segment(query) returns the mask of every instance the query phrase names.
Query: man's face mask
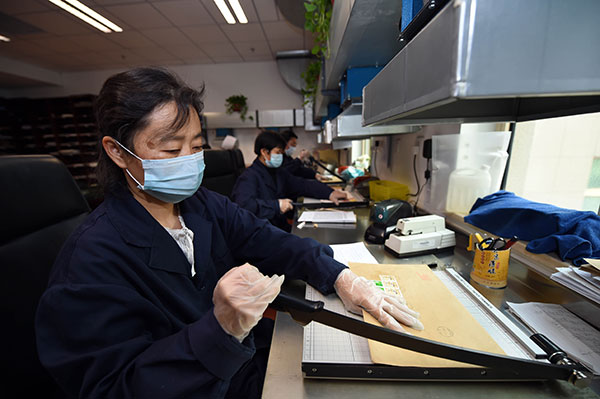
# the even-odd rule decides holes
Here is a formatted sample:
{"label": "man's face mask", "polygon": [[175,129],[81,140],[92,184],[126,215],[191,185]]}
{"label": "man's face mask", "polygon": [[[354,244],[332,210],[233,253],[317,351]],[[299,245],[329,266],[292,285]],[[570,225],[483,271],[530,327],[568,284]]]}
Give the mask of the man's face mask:
{"label": "man's face mask", "polygon": [[269,167],[272,168],[276,168],[280,167],[283,161],[283,154],[273,154],[273,152],[270,156],[270,160],[265,160],[265,164]]}
{"label": "man's face mask", "polygon": [[287,155],[291,157],[293,154],[296,148],[296,146],[289,146],[285,151]]}
{"label": "man's face mask", "polygon": [[192,196],[199,188],[201,184],[205,167],[203,151],[194,154],[172,158],[162,159],[155,159],[145,160],[140,158],[116,140],[119,145],[133,156],[141,161],[144,172],[144,185],[140,184],[133,176],[127,168],[126,171],[133,180],[137,183],[137,187],[163,202],[172,203],[177,203]]}

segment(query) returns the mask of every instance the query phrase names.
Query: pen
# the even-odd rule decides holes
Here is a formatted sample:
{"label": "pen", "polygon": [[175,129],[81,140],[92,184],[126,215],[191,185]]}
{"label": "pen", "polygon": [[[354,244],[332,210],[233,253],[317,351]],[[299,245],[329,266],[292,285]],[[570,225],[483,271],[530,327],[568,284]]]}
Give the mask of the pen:
{"label": "pen", "polygon": [[518,241],[518,237],[517,236],[513,236],[509,241],[507,241],[505,246],[504,249],[508,249],[512,246]]}

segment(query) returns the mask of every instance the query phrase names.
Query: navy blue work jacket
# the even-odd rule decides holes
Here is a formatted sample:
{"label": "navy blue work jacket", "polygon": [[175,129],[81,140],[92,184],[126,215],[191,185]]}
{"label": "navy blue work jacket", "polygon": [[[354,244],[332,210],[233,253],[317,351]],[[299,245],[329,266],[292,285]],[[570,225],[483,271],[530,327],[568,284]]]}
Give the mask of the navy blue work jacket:
{"label": "navy blue work jacket", "polygon": [[310,168],[304,166],[302,161],[298,158],[293,158],[284,153],[282,167],[286,170],[291,174],[295,176],[304,178],[309,179],[315,179],[316,171]]}
{"label": "navy blue work jacket", "polygon": [[331,248],[310,239],[301,239],[274,227],[216,193],[201,188],[194,196],[180,203],[180,211],[185,223],[194,233],[195,277],[191,276],[191,265],[173,238],[128,192],[118,196],[109,196],[70,237],[58,257],[52,272],[49,285],[40,302],[36,318],[36,334],[40,360],[63,389],[72,396],[91,398],[142,398],[223,397],[236,373],[255,353],[253,333],[241,343],[223,331],[213,314],[212,294],[218,280],[228,269],[246,262],[254,264],[265,274],[285,274],[287,279],[303,279],[326,294],[332,292],[335,279],[344,266],[333,260]]}
{"label": "navy blue work jacket", "polygon": [[271,172],[257,157],[249,168],[243,172],[237,180],[232,192],[232,199],[242,207],[248,210],[260,218],[269,220],[272,224],[285,230],[289,229],[285,214],[281,214],[278,199],[290,198],[294,200],[298,197],[304,196],[322,199],[327,199],[333,190],[321,182],[302,178],[292,175],[280,167]]}

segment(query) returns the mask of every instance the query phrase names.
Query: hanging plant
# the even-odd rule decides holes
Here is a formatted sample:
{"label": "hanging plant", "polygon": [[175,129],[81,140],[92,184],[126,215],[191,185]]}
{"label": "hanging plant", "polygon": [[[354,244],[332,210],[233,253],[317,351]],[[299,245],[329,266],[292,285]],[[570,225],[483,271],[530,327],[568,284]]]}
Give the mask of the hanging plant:
{"label": "hanging plant", "polygon": [[[246,121],[246,115],[248,111],[247,100],[247,96],[241,95],[233,95],[227,98],[225,103],[226,109],[226,114],[231,114],[235,112],[239,113],[242,121]],[[249,115],[247,117],[251,120],[253,120],[253,116]]]}
{"label": "hanging plant", "polygon": [[305,0],[304,4],[305,10],[305,29],[311,32],[315,33],[315,44],[310,52],[319,59],[315,61],[311,62],[301,76],[305,81],[305,87],[302,91],[306,98],[306,103],[314,100],[317,94],[319,77],[322,67],[323,60],[329,58],[329,30],[332,11],[332,0]]}

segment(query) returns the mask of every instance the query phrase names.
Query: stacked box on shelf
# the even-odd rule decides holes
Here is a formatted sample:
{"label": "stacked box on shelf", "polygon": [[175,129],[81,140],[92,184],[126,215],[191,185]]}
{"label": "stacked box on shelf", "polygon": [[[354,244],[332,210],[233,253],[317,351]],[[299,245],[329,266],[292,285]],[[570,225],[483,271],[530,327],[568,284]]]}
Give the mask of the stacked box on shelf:
{"label": "stacked box on shelf", "polygon": [[81,189],[85,191],[96,186],[95,169],[98,155],[96,126],[93,111],[94,95],[84,95],[59,98],[37,99],[0,99],[0,154],[27,154],[44,153],[54,155],[66,164]]}

